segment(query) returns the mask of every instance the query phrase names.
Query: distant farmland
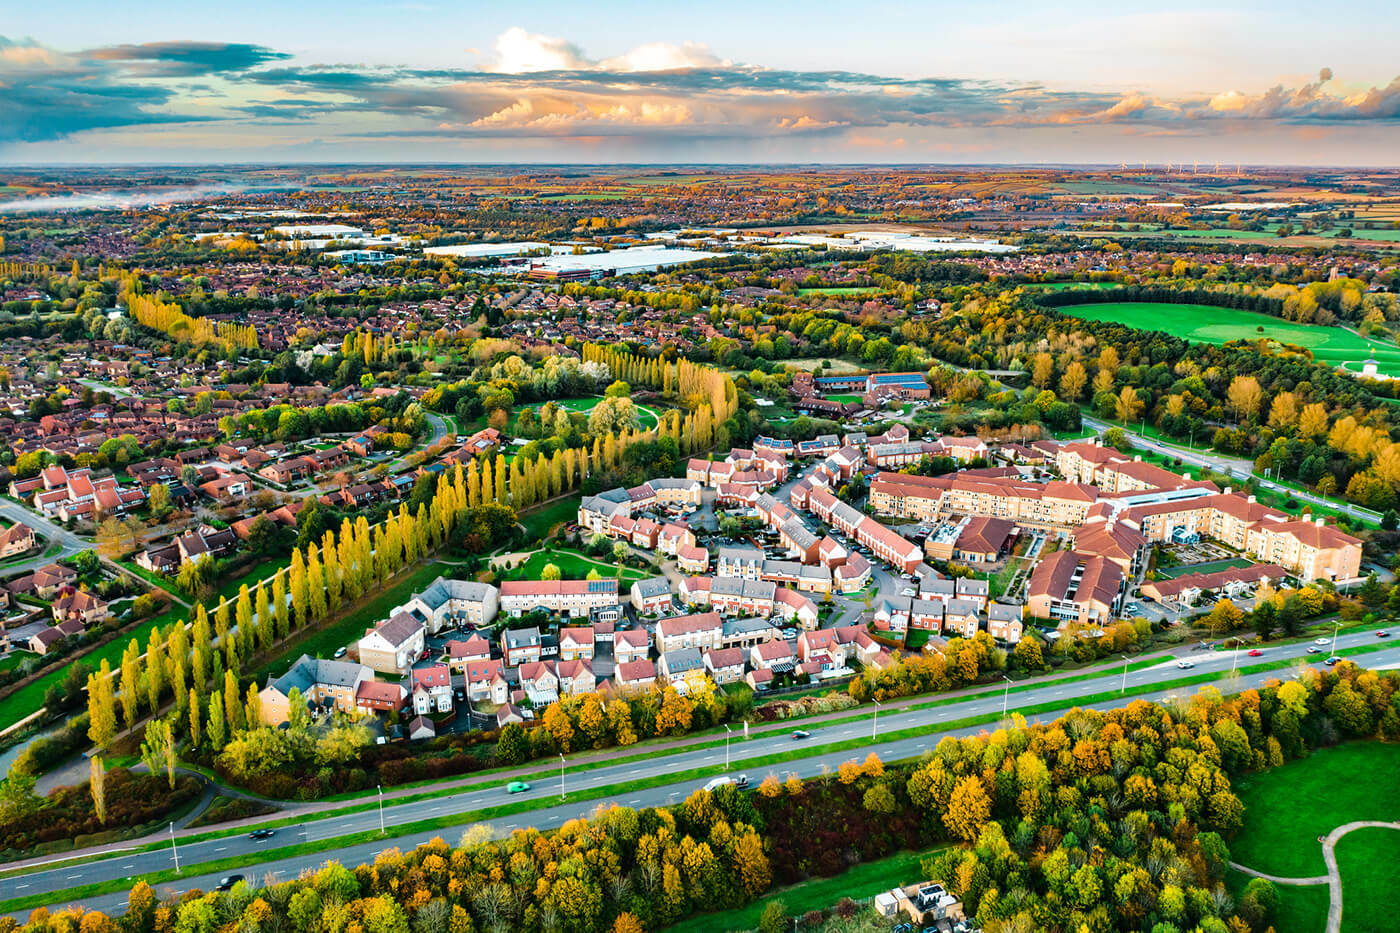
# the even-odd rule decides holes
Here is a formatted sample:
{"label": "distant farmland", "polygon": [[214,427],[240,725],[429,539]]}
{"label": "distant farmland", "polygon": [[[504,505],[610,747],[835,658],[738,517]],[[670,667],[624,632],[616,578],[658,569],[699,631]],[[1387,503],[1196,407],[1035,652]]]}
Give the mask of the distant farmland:
{"label": "distant farmland", "polygon": [[1298,324],[1257,312],[1227,309],[1205,305],[1140,302],[1109,302],[1067,306],[1055,309],[1065,314],[1082,319],[1112,322],[1143,330],[1160,331],[1185,339],[1217,345],[1236,340],[1256,340],[1264,338],[1309,349],[1317,361],[1343,367],[1357,374],[1368,357],[1375,356],[1380,374],[1400,377],[1400,348],[1394,344],[1368,340],[1340,327]]}

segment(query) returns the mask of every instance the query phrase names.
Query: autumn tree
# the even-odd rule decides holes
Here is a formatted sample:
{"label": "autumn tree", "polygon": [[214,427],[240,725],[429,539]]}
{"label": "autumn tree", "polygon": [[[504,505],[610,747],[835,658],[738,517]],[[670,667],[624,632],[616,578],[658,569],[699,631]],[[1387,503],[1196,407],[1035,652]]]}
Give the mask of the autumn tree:
{"label": "autumn tree", "polygon": [[956,784],[950,797],[947,810],[943,815],[944,824],[953,836],[966,842],[971,842],[976,839],[990,814],[990,801],[985,787],[978,777],[969,775],[963,778]]}

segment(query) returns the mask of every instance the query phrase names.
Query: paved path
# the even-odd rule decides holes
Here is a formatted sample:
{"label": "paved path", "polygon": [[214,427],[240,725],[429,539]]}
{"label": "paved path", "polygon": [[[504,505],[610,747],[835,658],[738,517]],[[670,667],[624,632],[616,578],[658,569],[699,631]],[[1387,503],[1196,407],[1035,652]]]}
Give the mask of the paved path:
{"label": "paved path", "polygon": [[1298,886],[1327,884],[1329,889],[1329,906],[1326,933],[1340,933],[1343,907],[1342,881],[1335,854],[1335,846],[1345,836],[1355,830],[1369,828],[1380,828],[1400,831],[1400,822],[1370,821],[1354,821],[1342,825],[1329,832],[1321,841],[1323,858],[1328,872],[1323,876],[1300,877],[1288,878],[1263,873],[1234,862],[1229,863],[1236,869],[1246,874],[1281,884]]}

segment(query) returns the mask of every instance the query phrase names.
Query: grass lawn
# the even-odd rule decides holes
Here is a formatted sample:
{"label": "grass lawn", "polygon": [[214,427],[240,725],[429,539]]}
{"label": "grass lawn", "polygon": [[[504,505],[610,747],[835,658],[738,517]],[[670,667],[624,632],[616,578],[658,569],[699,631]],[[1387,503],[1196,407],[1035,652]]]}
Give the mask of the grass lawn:
{"label": "grass lawn", "polygon": [[540,580],[543,568],[551,562],[560,568],[563,579],[585,579],[590,570],[596,569],[603,577],[616,577],[623,581],[637,581],[653,575],[630,567],[623,567],[620,576],[615,562],[595,559],[573,550],[551,549],[537,552],[529,557],[521,568],[511,571],[510,575],[517,579]]}
{"label": "grass lawn", "polygon": [[541,507],[530,510],[520,515],[520,523],[526,530],[528,535],[534,539],[542,539],[558,524],[576,520],[581,499],[581,495],[569,495]]}
{"label": "grass lawn", "polygon": [[[602,400],[602,396],[592,397],[553,400],[556,406],[573,412],[588,413]],[[659,422],[657,413],[649,407],[634,403],[638,414],[640,427],[644,430],[656,427]],[[513,414],[509,429],[514,431],[518,422],[519,412],[527,408],[534,408],[537,414],[540,406],[524,406]]]}
{"label": "grass lawn", "polygon": [[1393,903],[1400,886],[1395,872],[1397,855],[1400,851],[1400,830],[1380,828],[1363,828],[1349,833],[1337,843],[1336,854],[1343,887],[1343,908],[1341,928],[1344,933],[1368,933],[1396,928]]}
{"label": "grass lawn", "polygon": [[824,396],[829,400],[842,404],[855,403],[859,404],[862,400],[862,396],[857,394],[838,394],[834,395]]}
{"label": "grass lawn", "polygon": [[1188,565],[1182,565],[1159,569],[1156,572],[1158,579],[1175,579],[1185,575],[1198,573],[1203,574],[1234,568],[1242,568],[1252,566],[1253,562],[1244,558],[1231,558],[1220,560]]}
{"label": "grass lawn", "polygon": [[[1301,886],[1275,884],[1279,900],[1279,908],[1273,920],[1273,929],[1278,933],[1317,933],[1325,929],[1329,903],[1328,887],[1324,884]],[[1226,874],[1226,884],[1229,890],[1238,897],[1249,880],[1249,876],[1229,868]]]}
{"label": "grass lawn", "polygon": [[314,657],[329,658],[336,649],[348,645],[363,635],[365,630],[386,619],[391,608],[405,602],[416,592],[424,588],[439,576],[451,576],[453,567],[432,561],[415,569],[375,595],[372,599],[328,626],[310,630],[304,637],[292,640],[272,659],[261,665],[253,674],[260,683],[269,673],[281,674],[285,672],[289,662],[302,654],[308,654]]}
{"label": "grass lawn", "polygon": [[[0,729],[18,722],[39,709],[43,704],[44,695],[48,688],[62,682],[72,662],[56,664],[44,674],[4,699],[0,701]],[[151,629],[157,625],[165,626],[176,617],[177,612],[167,612],[144,622],[128,632],[97,648],[79,659],[93,671],[98,669],[103,659],[108,660],[114,670],[119,666],[123,652],[132,638],[136,638],[139,648],[144,652],[149,639]],[[182,607],[176,607],[180,612],[184,611]]]}
{"label": "grass lawn", "polygon": [[1336,366],[1351,364],[1356,371],[1368,357],[1374,356],[1382,374],[1400,376],[1400,347],[1363,338],[1340,327],[1299,324],[1256,312],[1220,308],[1204,305],[1144,302],[1106,302],[1064,307],[1057,310],[1074,317],[1119,323],[1138,329],[1162,331],[1178,337],[1205,343],[1221,344],[1235,340],[1256,340],[1262,338],[1303,347],[1311,351],[1316,361]]}
{"label": "grass lawn", "polygon": [[1355,742],[1315,752],[1312,756],[1269,771],[1241,776],[1233,785],[1245,807],[1244,829],[1229,844],[1233,860],[1257,870],[1286,877],[1320,876],[1326,871],[1317,837],[1346,822],[1358,820],[1400,820],[1400,746],[1369,742]]}
{"label": "grass lawn", "polygon": [[704,931],[746,931],[755,929],[764,908],[773,900],[782,901],[788,915],[799,915],[808,911],[830,907],[844,897],[861,899],[922,878],[920,863],[938,850],[934,849],[920,853],[902,853],[883,859],[855,866],[843,874],[829,878],[816,878],[773,891],[743,908],[720,913],[693,915],[668,929],[677,933],[700,933]]}
{"label": "grass lawn", "polygon": [[[257,582],[270,577],[280,569],[290,565],[290,556],[270,558],[254,565],[241,575],[223,581],[206,605],[211,609],[222,599],[233,600],[237,598],[241,585],[248,585],[250,592],[254,590]],[[267,583],[269,594],[271,585]]]}

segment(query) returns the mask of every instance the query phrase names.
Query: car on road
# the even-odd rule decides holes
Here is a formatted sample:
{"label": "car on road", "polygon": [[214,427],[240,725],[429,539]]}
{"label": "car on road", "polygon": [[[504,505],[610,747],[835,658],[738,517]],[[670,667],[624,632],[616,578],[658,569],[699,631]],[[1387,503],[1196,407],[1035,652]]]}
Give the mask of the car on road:
{"label": "car on road", "polygon": [[509,782],[506,788],[509,794],[513,794],[526,792],[530,790],[531,786],[528,782],[516,780]]}
{"label": "car on road", "polygon": [[1343,659],[1339,656],[1334,655],[1329,657],[1325,661],[1325,663],[1330,666],[1334,666]]}
{"label": "car on road", "polygon": [[713,792],[724,786],[732,785],[738,788],[743,788],[748,786],[748,779],[745,774],[741,774],[736,777],[723,776],[716,777],[705,784],[703,789],[709,792]]}
{"label": "car on road", "polygon": [[1253,657],[1257,657],[1262,656],[1263,652],[1259,648],[1254,648],[1247,652],[1248,656]]}
{"label": "car on road", "polygon": [[348,648],[343,646],[335,651],[333,657],[336,659],[342,658],[347,654]]}
{"label": "car on road", "polygon": [[270,838],[275,835],[275,830],[268,828],[264,828],[255,830],[249,834],[249,838],[255,840],[260,840]]}
{"label": "car on road", "polygon": [[237,884],[245,880],[245,875],[241,874],[232,874],[222,878],[216,887],[217,891],[229,891]]}
{"label": "car on road", "polygon": [[1316,654],[1321,653],[1321,648],[1315,646],[1309,646],[1307,650],[1307,654]]}
{"label": "car on road", "polygon": [[1194,668],[1195,664],[1194,662],[1186,659],[1176,661],[1177,668],[1185,670]]}
{"label": "car on road", "polygon": [[1329,643],[1329,639],[1323,637],[1319,637],[1314,640],[1314,645],[1324,646]]}
{"label": "car on road", "polygon": [[1388,630],[1380,630],[1376,632],[1376,637],[1381,638],[1387,638],[1391,636]]}
{"label": "car on road", "polygon": [[792,734],[793,739],[798,740],[805,739],[811,736],[807,730],[798,730],[794,730]]}

